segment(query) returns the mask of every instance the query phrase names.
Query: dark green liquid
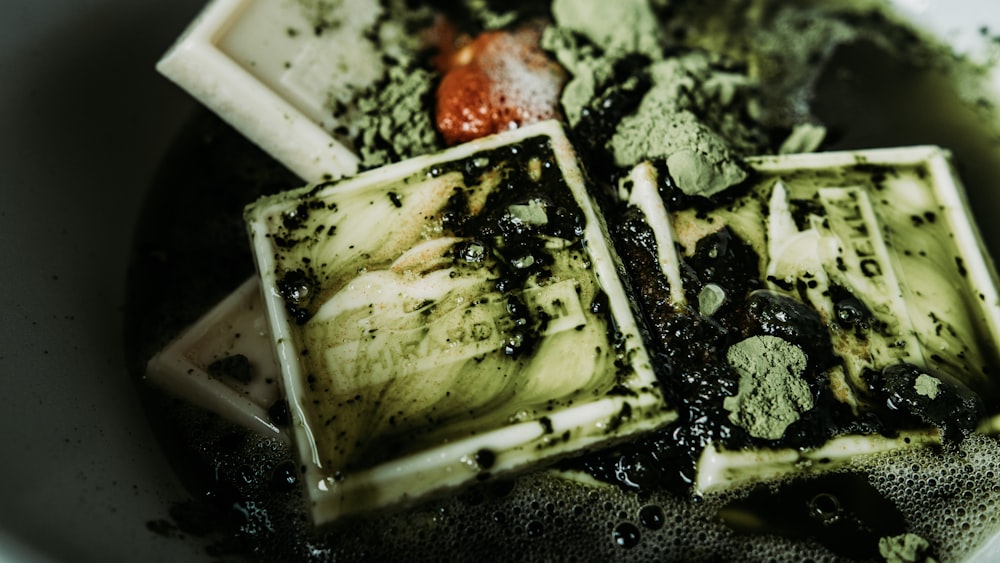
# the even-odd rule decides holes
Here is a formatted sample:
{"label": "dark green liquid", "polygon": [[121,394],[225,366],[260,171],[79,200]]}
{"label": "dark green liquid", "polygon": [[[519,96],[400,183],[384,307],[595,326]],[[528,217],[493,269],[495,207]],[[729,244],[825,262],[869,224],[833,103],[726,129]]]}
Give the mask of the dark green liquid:
{"label": "dark green liquid", "polygon": [[945,68],[904,64],[873,45],[863,43],[842,47],[832,59],[817,86],[812,108],[815,114],[831,131],[823,150],[840,150],[929,144],[944,147],[952,151],[958,171],[967,191],[971,208],[987,245],[995,255],[1000,249],[1000,225],[993,219],[1000,210],[1000,199],[997,195],[997,180],[1000,176],[1000,138],[988,119],[996,119],[986,112],[992,103],[984,100],[979,107],[961,101]]}

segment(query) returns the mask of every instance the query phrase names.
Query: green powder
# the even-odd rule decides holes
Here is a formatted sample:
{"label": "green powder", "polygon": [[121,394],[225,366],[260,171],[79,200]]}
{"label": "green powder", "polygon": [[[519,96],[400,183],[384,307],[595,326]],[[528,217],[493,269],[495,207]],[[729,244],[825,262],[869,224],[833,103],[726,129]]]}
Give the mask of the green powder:
{"label": "green powder", "polygon": [[615,73],[614,66],[618,61],[618,57],[607,55],[590,43],[582,39],[568,28],[548,26],[543,33],[541,44],[543,48],[553,54],[557,61],[568,71],[572,78],[565,84],[560,101],[568,123],[575,127],[580,121],[582,111],[598,94],[608,88],[621,87],[614,84]]}
{"label": "green powder", "polygon": [[649,70],[653,85],[633,114],[623,118],[609,144],[617,166],[631,167],[645,159],[664,159],[677,186],[688,195],[711,196],[746,179],[747,171],[739,156],[756,150],[746,126],[724,116],[729,109],[739,114],[738,106],[744,97],[742,91],[750,86],[749,79],[744,75],[720,69],[707,53],[695,52],[653,63]]}
{"label": "green powder", "polygon": [[[488,30],[500,29],[509,26],[518,20],[519,16],[518,12],[510,6],[506,6],[505,3],[495,3],[488,0],[461,0],[467,12],[483,29]],[[508,7],[512,9],[503,9]]]}
{"label": "green powder", "polygon": [[[756,84],[742,71],[729,70],[720,58],[698,50],[667,58],[669,42],[659,26],[651,26],[653,12],[646,0],[629,0],[625,4],[590,1],[581,3],[557,0],[553,4],[554,25],[544,32],[542,44],[572,75],[559,101],[571,127],[580,123],[584,109],[615,92],[633,90],[644,77],[652,84],[634,112],[621,120],[607,145],[616,166],[629,168],[645,160],[664,160],[677,186],[688,195],[711,196],[746,179],[747,171],[741,160],[744,155],[767,152],[766,137],[755,123],[748,123],[745,117],[754,115]],[[615,66],[636,55],[642,55],[650,62],[628,77],[615,77]]]}
{"label": "green powder", "polygon": [[719,286],[715,284],[707,284],[700,292],[698,297],[699,305],[699,311],[702,315],[711,316],[715,314],[721,307],[725,303],[726,297],[725,291]]}
{"label": "green powder", "polygon": [[938,396],[940,387],[942,383],[939,379],[927,374],[921,374],[915,381],[914,385],[916,392],[920,395],[925,396],[933,400]]}
{"label": "green powder", "polygon": [[879,552],[886,561],[892,563],[933,563],[934,559],[926,555],[927,551],[930,546],[929,542],[920,536],[911,533],[879,539]]}
{"label": "green powder", "polygon": [[611,141],[611,147],[617,166],[631,167],[648,157],[665,159],[671,176],[685,194],[711,196],[746,179],[747,175],[746,169],[727,147],[725,141],[703,124],[693,113],[677,109],[668,99],[648,97],[636,113],[623,119]]}
{"label": "green powder", "polygon": [[415,66],[409,67],[400,65],[390,67],[386,79],[378,84],[356,102],[360,114],[360,136],[357,142],[363,168],[372,168],[414,156],[430,153],[442,148],[431,113],[425,109],[433,106],[436,84],[436,75],[430,71]]}
{"label": "green powder", "polygon": [[512,205],[508,207],[508,211],[511,217],[515,222],[533,226],[540,226],[548,224],[548,218],[546,206],[539,199],[534,199],[523,205]]}
{"label": "green powder", "polygon": [[653,12],[647,0],[617,0],[613,2],[605,0],[554,0],[551,5],[552,16],[558,26],[584,36],[606,53],[612,54],[629,53],[639,53],[655,58],[660,56],[664,40],[662,28],[658,19]]}
{"label": "green powder", "polygon": [[798,420],[801,414],[813,408],[813,398],[807,383],[802,377],[807,361],[804,353],[800,348],[780,338],[772,336],[754,336],[731,346],[727,353],[727,360],[740,377],[737,395],[725,398],[723,405],[730,414],[730,421],[744,428],[754,437],[773,440],[781,438],[788,426]]}

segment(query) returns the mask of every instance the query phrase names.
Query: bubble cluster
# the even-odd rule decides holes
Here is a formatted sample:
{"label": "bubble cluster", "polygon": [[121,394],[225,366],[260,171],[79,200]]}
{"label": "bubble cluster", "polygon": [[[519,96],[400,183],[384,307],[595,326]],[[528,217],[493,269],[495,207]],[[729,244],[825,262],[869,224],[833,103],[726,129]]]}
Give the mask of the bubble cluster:
{"label": "bubble cluster", "polygon": [[[209,538],[211,554],[260,561],[313,561],[397,558],[404,553],[434,560],[494,559],[516,555],[525,560],[603,560],[636,561],[661,560],[835,561],[843,558],[815,539],[786,537],[765,529],[751,534],[728,527],[719,514],[724,507],[748,497],[756,488],[737,489],[693,499],[662,490],[626,491],[573,474],[551,471],[526,475],[515,480],[496,480],[419,506],[348,520],[317,531],[311,524],[288,446],[277,439],[262,440],[216,420],[192,413],[181,426],[184,432],[197,435],[204,500],[185,504],[172,512],[177,530]],[[956,446],[942,449],[916,448],[854,461],[842,472],[860,476],[901,512],[908,530],[929,541],[938,560],[963,560],[1000,527],[1000,443],[994,438],[975,434]],[[799,503],[817,521],[835,519],[844,501],[832,493],[804,494]],[[776,492],[797,482],[794,478],[769,484],[765,489]],[[812,479],[830,480],[835,474]]]}
{"label": "bubble cluster", "polygon": [[896,504],[905,515],[912,530],[926,539],[941,553],[950,554],[950,558],[961,559],[975,552],[978,546],[1000,529],[1000,481],[997,477],[1000,472],[1000,445],[995,438],[974,434],[955,447],[939,453],[929,449],[916,449],[871,459],[859,465],[868,472],[871,483],[887,498]]}

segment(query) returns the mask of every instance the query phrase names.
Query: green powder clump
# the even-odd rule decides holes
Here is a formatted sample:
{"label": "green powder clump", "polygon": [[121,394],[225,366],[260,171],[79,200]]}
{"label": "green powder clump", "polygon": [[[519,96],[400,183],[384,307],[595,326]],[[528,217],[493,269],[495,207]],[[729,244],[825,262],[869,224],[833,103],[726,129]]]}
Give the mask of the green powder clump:
{"label": "green powder clump", "polygon": [[604,0],[554,0],[550,6],[554,20],[563,28],[583,36],[606,53],[637,53],[659,58],[663,45],[662,27],[647,0],[618,0],[611,2]]}
{"label": "green powder clump", "polygon": [[553,0],[551,7],[552,18],[555,24],[547,27],[542,36],[542,47],[551,53],[571,76],[563,91],[561,104],[568,123],[575,128],[580,122],[584,110],[601,98],[618,91],[635,88],[640,75],[618,76],[617,68],[630,57],[640,56],[651,61],[662,59],[666,41],[662,29],[647,0],[624,0],[620,2],[608,2],[601,0]]}
{"label": "green powder clump", "polygon": [[922,374],[916,378],[914,385],[916,392],[920,395],[925,396],[933,400],[938,396],[942,383],[939,379],[927,374]]}
{"label": "green powder clump", "polygon": [[930,545],[926,539],[911,533],[907,533],[897,536],[881,538],[879,542],[879,553],[888,563],[933,563],[935,559],[927,555]]}
{"label": "green powder clump", "polygon": [[505,3],[498,3],[487,0],[462,0],[461,4],[464,6],[465,10],[475,21],[479,25],[485,30],[490,30],[501,29],[509,26],[516,22],[521,17],[516,7]]}
{"label": "green powder clump", "polygon": [[426,108],[433,107],[437,77],[432,71],[413,65],[395,65],[390,67],[386,77],[357,100],[357,108],[360,115],[359,137],[355,142],[361,161],[362,168],[369,169],[415,156],[435,152],[443,147],[431,114]]}
{"label": "green powder clump", "polygon": [[623,118],[609,144],[617,166],[630,167],[645,159],[664,159],[677,186],[688,195],[711,196],[746,179],[749,173],[740,156],[757,151],[760,146],[758,135],[739,117],[746,114],[745,93],[753,85],[747,76],[734,71],[729,71],[710,55],[703,52],[694,52],[653,63],[648,71],[653,84],[634,113]]}
{"label": "green powder clump", "polygon": [[565,84],[560,100],[567,122],[574,127],[580,123],[583,111],[600,93],[609,88],[621,88],[615,82],[615,66],[619,61],[617,57],[606,55],[594,45],[567,28],[552,26],[548,26],[543,33],[541,44],[543,48],[553,54],[558,62],[570,73],[571,79]]}
{"label": "green powder clump", "polygon": [[731,422],[746,429],[752,437],[773,440],[780,439],[789,425],[798,420],[801,414],[813,408],[814,402],[808,384],[802,377],[807,362],[804,352],[798,347],[778,337],[765,335],[752,337],[737,343],[730,347],[727,353],[727,359],[730,365],[740,376],[737,395],[725,398],[723,405],[730,414],[729,418]]}
{"label": "green powder clump", "polygon": [[772,141],[759,122],[758,85],[742,67],[704,50],[681,48],[666,35],[655,14],[660,7],[647,0],[629,0],[621,2],[553,0],[552,11],[554,22],[543,34],[542,47],[551,53],[571,75],[559,102],[571,127],[577,127],[588,113],[602,113],[605,101],[636,98],[639,102],[623,116],[602,144],[616,167],[629,168],[645,160],[664,160],[676,186],[686,194],[709,197],[745,180],[749,173],[741,158],[749,155],[770,152]]}
{"label": "green powder clump", "polygon": [[719,286],[715,284],[706,284],[699,294],[698,298],[699,306],[699,311],[701,314],[709,317],[715,314],[722,306],[725,303],[726,297],[725,291]]}
{"label": "green powder clump", "polygon": [[360,168],[369,169],[413,157],[436,152],[444,148],[444,144],[437,131],[432,109],[436,104],[436,88],[441,76],[425,66],[428,46],[421,31],[433,25],[435,11],[428,7],[413,7],[405,0],[383,0],[386,13],[392,16],[380,19],[370,33],[386,69],[381,77],[359,93],[353,103],[342,109],[348,114],[341,122],[355,124],[347,134],[361,160]]}
{"label": "green powder clump", "polygon": [[361,169],[367,169],[411,157],[438,151],[443,147],[434,124],[435,91],[439,77],[425,65],[430,46],[422,32],[433,24],[435,13],[430,7],[412,7],[404,0],[384,0],[374,3],[363,0],[296,0],[303,14],[314,28],[314,33],[353,47],[346,52],[337,52],[329,62],[337,71],[337,76],[327,93],[325,103],[331,121],[322,123],[339,142],[352,146],[361,159]]}

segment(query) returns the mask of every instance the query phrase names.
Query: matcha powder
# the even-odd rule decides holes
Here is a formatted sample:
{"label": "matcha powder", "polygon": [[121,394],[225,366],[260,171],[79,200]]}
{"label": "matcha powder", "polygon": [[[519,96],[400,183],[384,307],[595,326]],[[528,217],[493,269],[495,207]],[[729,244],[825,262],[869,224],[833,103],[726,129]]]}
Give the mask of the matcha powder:
{"label": "matcha powder", "polygon": [[730,365],[740,376],[737,395],[725,398],[723,405],[730,414],[729,418],[731,422],[746,429],[752,437],[773,440],[781,438],[788,426],[797,420],[800,415],[813,407],[813,398],[807,383],[802,377],[807,362],[804,352],[798,347],[780,338],[773,336],[755,336],[734,344],[727,352],[727,359]]}
{"label": "matcha powder", "polygon": [[916,392],[920,395],[925,396],[933,400],[939,395],[940,391],[941,381],[935,377],[925,374],[921,374],[916,380],[914,385]]}
{"label": "matcha powder", "polygon": [[936,560],[927,555],[931,544],[923,538],[911,533],[898,536],[881,538],[879,542],[879,552],[886,561],[892,563],[930,563]]}
{"label": "matcha powder", "polygon": [[361,136],[357,143],[364,168],[369,169],[407,158],[433,152],[442,148],[432,117],[425,109],[433,105],[436,82],[435,73],[415,66],[395,66],[390,68],[386,79],[374,87],[356,103],[360,112]]}

